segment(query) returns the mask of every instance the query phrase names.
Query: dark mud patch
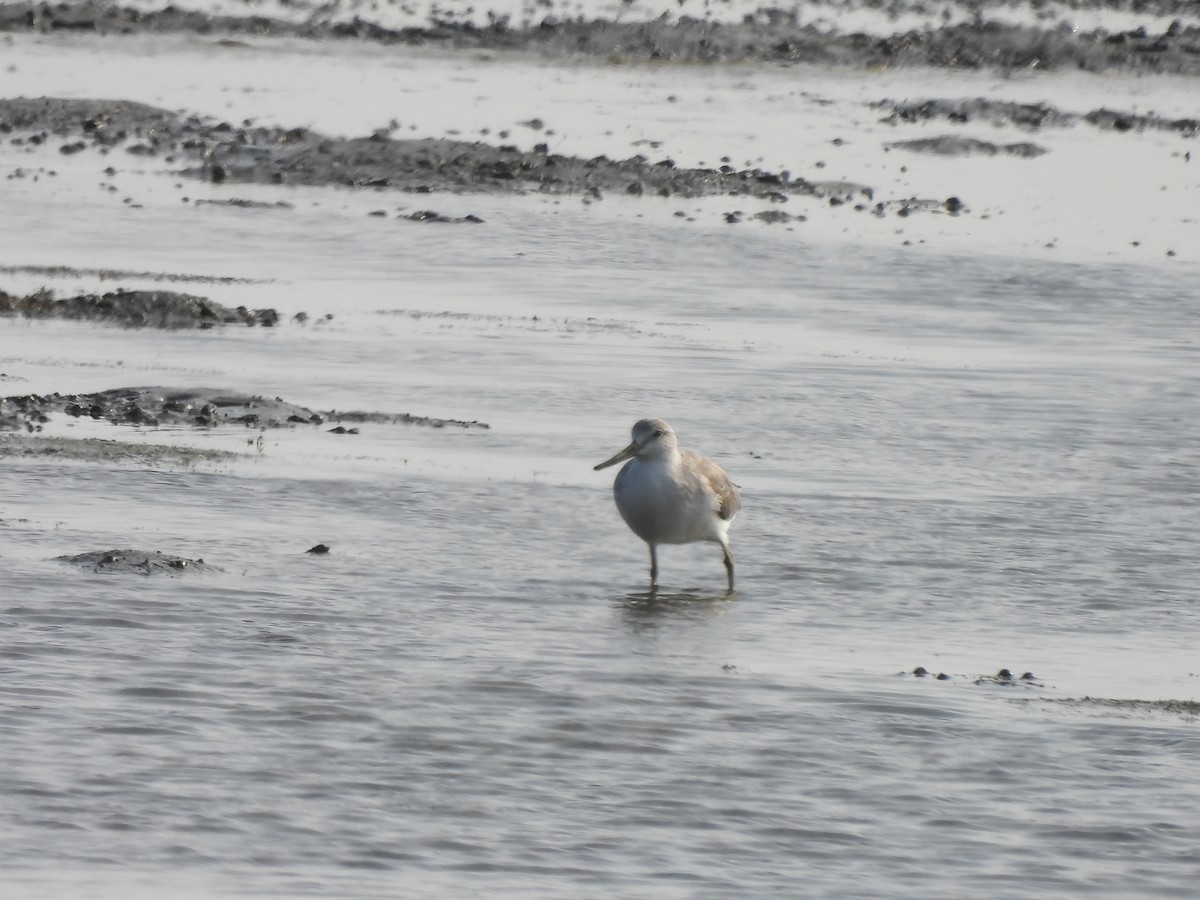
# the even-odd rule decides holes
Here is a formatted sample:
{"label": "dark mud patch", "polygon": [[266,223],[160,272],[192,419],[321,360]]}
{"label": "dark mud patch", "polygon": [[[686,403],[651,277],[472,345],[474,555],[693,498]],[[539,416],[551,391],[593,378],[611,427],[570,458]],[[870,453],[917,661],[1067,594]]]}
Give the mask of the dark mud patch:
{"label": "dark mud patch", "polygon": [[[390,188],[417,193],[462,192],[584,194],[596,200],[606,194],[692,197],[733,194],[777,198],[790,194],[822,196],[820,188],[806,180],[759,169],[737,170],[726,164],[717,169],[680,168],[670,159],[652,161],[641,155],[619,161],[602,156],[586,159],[555,154],[544,143],[525,153],[514,146],[440,139],[396,140],[383,130],[365,138],[334,138],[306,128],[239,126],[125,101],[41,98],[0,100],[0,134],[17,135],[9,141],[81,141],[99,151],[123,145],[137,146],[141,155],[157,155],[183,165],[180,174],[213,182]],[[416,214],[419,221],[445,221],[434,211]]]}
{"label": "dark mud patch", "polygon": [[[719,62],[762,61],[860,67],[927,66],[1005,71],[1050,69],[1200,74],[1200,28],[1175,21],[1156,31],[1141,27],[1127,31],[1077,30],[1058,21],[1040,25],[1013,25],[989,19],[987,4],[964,2],[956,5],[973,13],[966,22],[939,24],[882,35],[831,31],[804,23],[801,9],[762,9],[736,23],[702,18],[664,16],[650,21],[615,21],[577,17],[573,8],[555,16],[551,0],[535,5],[544,15],[539,19],[527,13],[524,22],[493,14],[488,24],[435,18],[421,27],[389,28],[368,20],[369,12],[359,6],[353,19],[337,21],[319,12],[298,23],[259,14],[214,15],[172,7],[151,11],[123,7],[114,3],[60,4],[23,2],[0,5],[0,31],[59,31],[107,34],[183,33],[220,37],[296,37],[315,40],[345,40],[464,49],[532,52],[558,58],[594,57],[612,62],[639,61]],[[1167,0],[1138,4],[1144,12],[1171,14],[1176,8]],[[324,8],[336,14],[336,2]]]}
{"label": "dark mud patch", "polygon": [[910,198],[876,203],[871,209],[872,214],[878,217],[883,217],[890,214],[905,217],[920,212],[947,213],[954,217],[967,210],[966,206],[960,198],[953,196],[942,201],[928,200],[917,198]]}
{"label": "dark mud patch", "polygon": [[1040,698],[1026,702],[1050,703],[1087,710],[1093,710],[1131,717],[1136,715],[1143,716],[1163,715],[1193,720],[1200,719],[1200,701],[1186,700],[1140,700],[1086,697],[1079,698]]}
{"label": "dark mud patch", "polygon": [[78,439],[59,437],[19,435],[0,432],[0,459],[67,460],[78,462],[125,465],[132,464],[173,469],[190,469],[196,466],[231,462],[239,456],[228,451],[118,441],[92,438]]}
{"label": "dark mud patch", "polygon": [[146,551],[130,549],[93,551],[74,555],[58,556],[56,560],[81,568],[85,572],[96,574],[111,574],[148,576],[158,574],[178,576],[187,573],[213,574],[223,572],[223,568],[207,563],[202,559],[192,559],[163,553],[159,551]]}
{"label": "dark mud patch", "polygon": [[783,224],[802,223],[807,221],[807,216],[800,214],[793,215],[779,210],[764,210],[747,217],[744,212],[739,210],[723,213],[723,220],[728,224],[738,224],[748,220],[762,222],[768,224]]}
{"label": "dark mud patch", "polygon": [[461,217],[450,216],[431,210],[424,210],[405,215],[401,214],[398,218],[412,221],[439,224],[481,224],[485,221],[472,213]]}
{"label": "dark mud patch", "polygon": [[[415,425],[436,428],[490,429],[490,424],[476,420],[447,419],[414,415],[407,413],[387,413],[356,411],[330,411],[323,414],[332,422],[345,423],[362,423]],[[353,429],[344,429],[342,433],[349,433]]]}
{"label": "dark mud patch", "polygon": [[1102,108],[1083,114],[1064,111],[1043,103],[1026,104],[977,98],[959,100],[937,99],[898,102],[891,100],[878,101],[870,106],[889,112],[882,121],[889,124],[912,123],[943,120],[958,124],[981,122],[999,126],[1010,126],[1032,132],[1051,127],[1070,127],[1083,122],[1102,129],[1120,132],[1154,130],[1171,131],[1188,138],[1200,134],[1200,118],[1170,119],[1152,114],[1139,114]]}
{"label": "dark mud patch", "polygon": [[613,319],[602,319],[597,317],[517,316],[510,315],[404,309],[376,309],[375,315],[406,318],[415,321],[435,321],[441,329],[468,329],[478,331],[490,331],[494,329],[514,329],[535,333],[556,333],[567,338],[581,333],[612,334],[670,339],[671,335],[664,331],[644,329],[627,320]]}
{"label": "dark mud patch", "polygon": [[117,425],[213,427],[223,425],[238,425],[260,429],[321,425],[328,421],[347,423],[405,424],[438,428],[451,427],[488,429],[487,423],[396,413],[345,411],[319,412],[275,398],[209,389],[174,389],[158,387],[134,387],[79,394],[18,395],[0,399],[0,430],[36,432],[55,415],[104,421]]}
{"label": "dark mud patch", "polygon": [[258,201],[242,198],[230,198],[228,199],[199,199],[195,201],[195,206],[214,206],[243,209],[288,210],[294,209],[294,204],[284,201]]}
{"label": "dark mud patch", "polygon": [[888,114],[882,121],[887,124],[914,123],[943,119],[958,124],[984,122],[998,126],[1010,126],[1033,132],[1051,126],[1066,127],[1076,122],[1076,116],[1042,103],[1030,104],[976,98],[958,100],[936,99],[898,102],[890,99],[871,103],[871,108],[888,110]]}
{"label": "dark mud patch", "polygon": [[81,268],[66,266],[0,265],[0,274],[14,275],[19,274],[33,275],[48,278],[97,278],[103,280],[133,280],[178,283],[197,283],[227,285],[232,284],[262,284],[267,282],[263,280],[226,276],[211,276],[181,273],[168,273],[99,268]]}
{"label": "dark mud patch", "polygon": [[181,425],[207,427],[229,424],[274,428],[300,424],[317,426],[326,420],[320,413],[281,400],[208,389],[173,390],[155,387],[113,389],[94,393],[13,396],[0,400],[0,426],[17,427],[45,424],[53,414],[107,421],[112,424],[146,426]]}
{"label": "dark mud patch", "polygon": [[753,215],[752,219],[770,224],[782,224],[799,223],[807,221],[807,217],[803,215],[789,214],[780,210],[764,210]]}
{"label": "dark mud patch", "polygon": [[[132,141],[143,155],[161,154],[166,162],[185,164],[178,174],[208,181],[402,190],[410,193],[457,192],[577,194],[591,202],[609,195],[693,198],[720,195],[753,197],[778,204],[800,195],[865,211],[875,191],[867,185],[843,182],[816,181],[756,168],[738,170],[726,163],[717,168],[683,168],[668,158],[654,161],[640,154],[620,161],[603,155],[587,159],[555,154],[543,143],[526,152],[514,146],[440,139],[395,140],[386,129],[362,138],[333,138],[305,128],[290,129],[231,124],[123,101],[42,98],[0,100],[0,133],[21,134],[9,140],[82,140],[100,151]],[[453,218],[429,209],[399,217],[420,222],[483,222],[475,215]],[[905,202],[905,213],[941,210],[944,201],[921,198]]]}
{"label": "dark mud patch", "polygon": [[61,319],[111,323],[133,328],[188,329],[206,329],[221,325],[238,325],[272,327],[279,321],[279,314],[273,309],[231,308],[201,296],[168,291],[126,290],[122,289],[102,294],[85,294],[59,299],[48,289],[24,296],[14,296],[0,290],[0,316],[21,317],[32,319]]}
{"label": "dark mud patch", "polygon": [[1102,129],[1123,132],[1129,131],[1160,130],[1175,132],[1191,137],[1200,134],[1200,118],[1190,118],[1168,119],[1152,114],[1143,115],[1122,111],[1116,111],[1102,108],[1088,113],[1082,117],[1087,123]]}
{"label": "dark mud patch", "polygon": [[982,140],[953,135],[943,135],[934,137],[900,141],[889,143],[888,147],[913,152],[945,156],[961,156],[984,155],[988,156],[1009,155],[1024,158],[1033,158],[1048,152],[1044,148],[1029,142],[1019,142],[1007,144],[999,144]]}

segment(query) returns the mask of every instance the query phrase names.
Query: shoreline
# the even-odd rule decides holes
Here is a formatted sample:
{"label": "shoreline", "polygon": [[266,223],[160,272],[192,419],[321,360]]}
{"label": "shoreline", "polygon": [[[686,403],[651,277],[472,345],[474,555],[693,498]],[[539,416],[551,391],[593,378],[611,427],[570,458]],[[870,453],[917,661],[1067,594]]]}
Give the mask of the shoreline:
{"label": "shoreline", "polygon": [[[383,45],[442,47],[455,50],[532,52],[552,58],[599,58],[615,62],[656,61],[679,63],[751,62],[762,63],[812,63],[834,67],[868,68],[929,66],[954,70],[989,70],[1001,73],[1042,70],[1200,75],[1200,26],[1175,18],[1161,22],[1161,30],[1066,27],[1008,23],[984,17],[989,8],[978,4],[955,4],[974,19],[877,35],[833,30],[803,23],[797,10],[771,9],[757,11],[736,22],[682,16],[638,21],[546,15],[538,21],[530,17],[514,25],[510,16],[490,12],[486,25],[471,19],[432,16],[426,24],[390,28],[358,13],[339,21],[315,11],[303,22],[266,14],[241,15],[215,14],[176,7],[146,10],[114,3],[72,6],[25,2],[0,6],[0,33],[194,34],[233,40],[243,37],[291,37],[309,40],[363,41]],[[1139,12],[1155,20],[1186,14],[1188,7],[1166,0],[1139,6]]]}

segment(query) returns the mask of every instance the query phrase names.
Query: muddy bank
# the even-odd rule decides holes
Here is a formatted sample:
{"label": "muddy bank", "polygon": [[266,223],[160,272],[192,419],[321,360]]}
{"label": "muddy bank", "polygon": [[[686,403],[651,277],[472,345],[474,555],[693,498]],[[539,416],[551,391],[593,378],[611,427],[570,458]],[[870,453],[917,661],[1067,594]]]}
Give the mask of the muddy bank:
{"label": "muddy bank", "polygon": [[[290,129],[243,126],[178,114],[135,102],[42,98],[0,100],[0,134],[10,134],[9,142],[33,142],[105,153],[122,146],[142,156],[161,155],[165,163],[179,165],[178,174],[215,182],[389,188],[416,193],[466,192],[574,194],[597,200],[608,194],[663,197],[744,196],[785,203],[791,196],[804,196],[878,215],[967,211],[961,199],[916,197],[873,203],[876,190],[866,185],[836,181],[811,181],[761,169],[683,168],[667,157],[654,162],[641,155],[619,161],[603,156],[585,159],[554,154],[542,143],[527,153],[514,146],[440,139],[398,140],[381,131],[366,138],[332,138],[305,128]],[[481,223],[478,216],[451,218],[430,210],[398,217],[407,221]],[[787,216],[786,222],[804,222],[804,216]],[[785,217],[775,214],[766,221],[782,221]],[[740,212],[726,219],[740,222]]]}
{"label": "muddy bank", "polygon": [[57,561],[80,567],[83,571],[95,574],[129,574],[147,576],[157,574],[179,575],[185,573],[199,573],[208,574],[224,572],[223,568],[207,563],[202,559],[191,559],[155,551],[147,551],[131,549],[92,551],[74,555],[56,556]]}
{"label": "muddy bank", "polygon": [[[605,194],[672,196],[746,195],[783,198],[790,194],[826,196],[826,188],[783,172],[737,170],[726,164],[717,169],[680,168],[670,158],[652,161],[640,155],[620,161],[603,156],[586,159],[555,154],[543,143],[526,153],[513,146],[439,139],[395,139],[385,130],[364,138],[336,139],[306,128],[239,126],[126,101],[22,98],[0,100],[0,131],[13,143],[47,144],[75,154],[89,149],[105,155],[120,147],[141,157],[159,157],[183,175],[213,182],[391,188],[418,193],[438,191],[536,192],[578,194],[599,198]],[[438,221],[438,213],[417,215]]]}
{"label": "muddy bank", "polygon": [[[1136,714],[1163,714],[1191,719],[1200,718],[1200,702],[1189,700],[1148,700],[1093,697],[1039,697],[1013,697],[1014,702],[1048,704],[1096,710],[1130,716]],[[976,676],[954,675],[927,669],[923,666],[918,666],[910,671],[897,674],[940,681],[965,680],[977,686],[989,686],[1037,688],[1046,688],[1045,682],[1029,670],[1020,674],[1008,668],[1002,668],[992,675],[980,675]]]}
{"label": "muddy bank", "polygon": [[942,135],[935,137],[900,141],[889,143],[887,147],[918,153],[949,156],[985,155],[989,156],[1008,155],[1024,158],[1033,158],[1049,151],[1031,142],[1020,142],[1008,144],[998,144],[988,141],[952,135]]}
{"label": "muddy bank", "polygon": [[1080,698],[1038,698],[1038,702],[1056,704],[1086,709],[1090,708],[1107,712],[1129,715],[1136,714],[1163,714],[1192,719],[1200,718],[1200,701],[1186,700],[1145,700],[1105,698],[1085,696]]}
{"label": "muddy bank", "polygon": [[133,280],[177,283],[234,284],[261,284],[266,282],[260,280],[229,276],[213,276],[196,274],[137,271],[122,269],[96,268],[83,268],[67,266],[0,265],[0,274],[14,275],[19,274],[36,275],[51,278],[97,278],[101,280]]}
{"label": "muddy bank", "polygon": [[0,316],[80,320],[112,323],[130,327],[145,327],[167,329],[211,328],[219,325],[274,326],[280,319],[275,309],[249,309],[243,306],[231,308],[201,296],[166,291],[119,290],[99,295],[89,294],[57,299],[51,291],[43,290],[27,296],[15,296],[0,290]]}
{"label": "muddy bank", "polygon": [[[1069,8],[1037,25],[1015,25],[991,18],[996,5],[960,3],[950,23],[933,20],[925,27],[881,35],[837,32],[805,23],[805,14],[796,9],[761,9],[735,23],[686,16],[645,21],[616,21],[576,18],[577,9],[566,7],[556,16],[552,0],[537,4],[544,16],[514,23],[506,16],[493,15],[487,24],[444,18],[454,14],[434,12],[426,25],[393,29],[369,20],[370,10],[356,9],[353,17],[333,22],[337,4],[327,4],[301,22],[259,14],[261,7],[247,9],[247,15],[211,15],[171,7],[149,12],[113,4],[14,3],[0,7],[0,31],[62,31],[107,34],[179,33],[223,37],[294,37],[317,40],[357,40],[389,45],[416,45],[466,49],[534,52],[554,57],[597,57],[614,62],[650,60],[692,62],[771,61],[859,67],[928,66],[965,69],[1122,71],[1200,75],[1200,28],[1180,21],[1164,21],[1160,31],[1141,27],[1127,31],[1081,30],[1070,27]],[[1139,4],[1140,11],[1168,16],[1189,8],[1165,2]],[[861,4],[839,4],[853,10]]]}
{"label": "muddy bank", "polygon": [[476,420],[468,420],[446,419],[402,413],[387,413],[347,410],[331,410],[321,414],[331,422],[359,424],[390,424],[415,425],[436,428],[453,427],[457,428],[489,430],[491,426],[487,423]]}
{"label": "muddy bank", "polygon": [[55,415],[106,421],[115,425],[213,427],[223,425],[238,425],[257,428],[278,428],[296,426],[314,426],[336,422],[416,425],[439,428],[450,427],[488,429],[487,423],[415,415],[352,411],[318,412],[283,400],[210,389],[174,389],[159,387],[132,387],[81,394],[21,395],[0,398],[0,430],[37,432]]}
{"label": "muddy bank", "polygon": [[[603,155],[587,159],[556,154],[544,143],[527,152],[513,146],[443,139],[396,139],[388,128],[360,138],[335,138],[310,129],[238,125],[127,101],[44,98],[0,99],[0,132],[11,144],[98,154],[105,176],[115,174],[120,152],[156,158],[177,174],[214,183],[327,186],[396,190],[414,193],[457,192],[575,194],[592,201],[608,195],[669,197],[742,196],[782,203],[793,197],[806,197],[876,215],[969,212],[960,198],[907,197],[876,201],[876,189],[865,184],[804,179],[782,170],[679,167],[669,158],[653,160],[641,154],[620,161]],[[956,124],[980,120],[1030,131],[1082,122],[1114,131],[1167,130],[1186,136],[1200,135],[1200,119],[1173,119],[1101,109],[1080,115],[1044,105],[978,100],[881,101],[871,105],[886,112],[884,121],[896,124],[942,119]],[[228,309],[196,297],[158,309],[142,307],[156,295],[115,292],[98,301],[80,298],[52,312],[40,298],[28,300],[18,312],[28,315],[54,314],[82,318],[111,318],[124,324],[164,327],[210,327],[215,324],[274,325],[278,318],[273,310]],[[890,143],[900,150],[958,156],[981,154],[1033,158],[1047,151],[1033,142],[998,143],[953,135]],[[453,217],[428,209],[396,216],[412,222],[483,224],[477,215]],[[216,203],[289,211],[290,203],[231,199]],[[806,217],[774,212],[759,215],[765,222],[799,224]],[[726,221],[742,221],[741,214],[731,213]],[[387,216],[387,210],[374,210],[370,215]]]}
{"label": "muddy bank", "polygon": [[93,393],[10,396],[0,400],[0,427],[34,430],[57,415],[106,421],[113,424],[150,426],[181,425],[208,427],[225,424],[265,427],[283,427],[295,424],[320,425],[326,418],[313,411],[281,400],[207,389],[176,390],[152,387],[114,389]]}
{"label": "muddy bank", "polygon": [[1044,103],[1020,103],[977,98],[973,99],[931,99],[912,101],[883,100],[871,105],[889,112],[883,121],[891,124],[912,123],[943,119],[953,123],[985,122],[997,126],[1013,126],[1030,132],[1049,127],[1069,127],[1082,122],[1101,129],[1122,132],[1152,130],[1172,131],[1186,137],[1200,135],[1200,118],[1186,118],[1170,119],[1152,114],[1142,114],[1101,108],[1082,114],[1063,111]]}
{"label": "muddy bank", "polygon": [[238,455],[229,451],[154,444],[139,441],[135,443],[95,438],[82,439],[11,433],[4,433],[5,422],[0,416],[0,459],[69,460],[80,462],[123,465],[132,463],[151,467],[192,468],[199,464],[227,463],[236,459]]}

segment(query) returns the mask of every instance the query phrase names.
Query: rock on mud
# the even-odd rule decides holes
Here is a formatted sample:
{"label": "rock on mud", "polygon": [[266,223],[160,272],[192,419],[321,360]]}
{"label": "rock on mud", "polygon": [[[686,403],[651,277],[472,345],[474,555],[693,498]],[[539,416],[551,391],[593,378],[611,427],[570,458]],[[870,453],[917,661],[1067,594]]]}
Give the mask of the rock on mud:
{"label": "rock on mud", "polygon": [[59,561],[80,567],[83,571],[98,574],[119,574],[147,576],[157,574],[179,575],[188,572],[193,572],[210,574],[223,572],[223,568],[207,563],[202,559],[191,559],[163,553],[159,551],[147,551],[131,549],[92,551],[75,555],[67,555],[55,557]]}

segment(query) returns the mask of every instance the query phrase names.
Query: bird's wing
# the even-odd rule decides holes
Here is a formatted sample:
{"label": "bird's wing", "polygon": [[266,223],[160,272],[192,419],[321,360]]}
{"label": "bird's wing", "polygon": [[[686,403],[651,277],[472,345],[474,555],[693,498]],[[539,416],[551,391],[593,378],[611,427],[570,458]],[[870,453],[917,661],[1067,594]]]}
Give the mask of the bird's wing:
{"label": "bird's wing", "polygon": [[720,470],[720,479],[712,484],[719,500],[718,514],[722,520],[732,520],[740,508],[740,493],[738,489],[729,479],[724,470]]}
{"label": "bird's wing", "polygon": [[693,457],[695,472],[716,498],[718,516],[724,520],[731,520],[740,509],[740,493],[737,487],[719,465],[690,451],[682,451]]}

